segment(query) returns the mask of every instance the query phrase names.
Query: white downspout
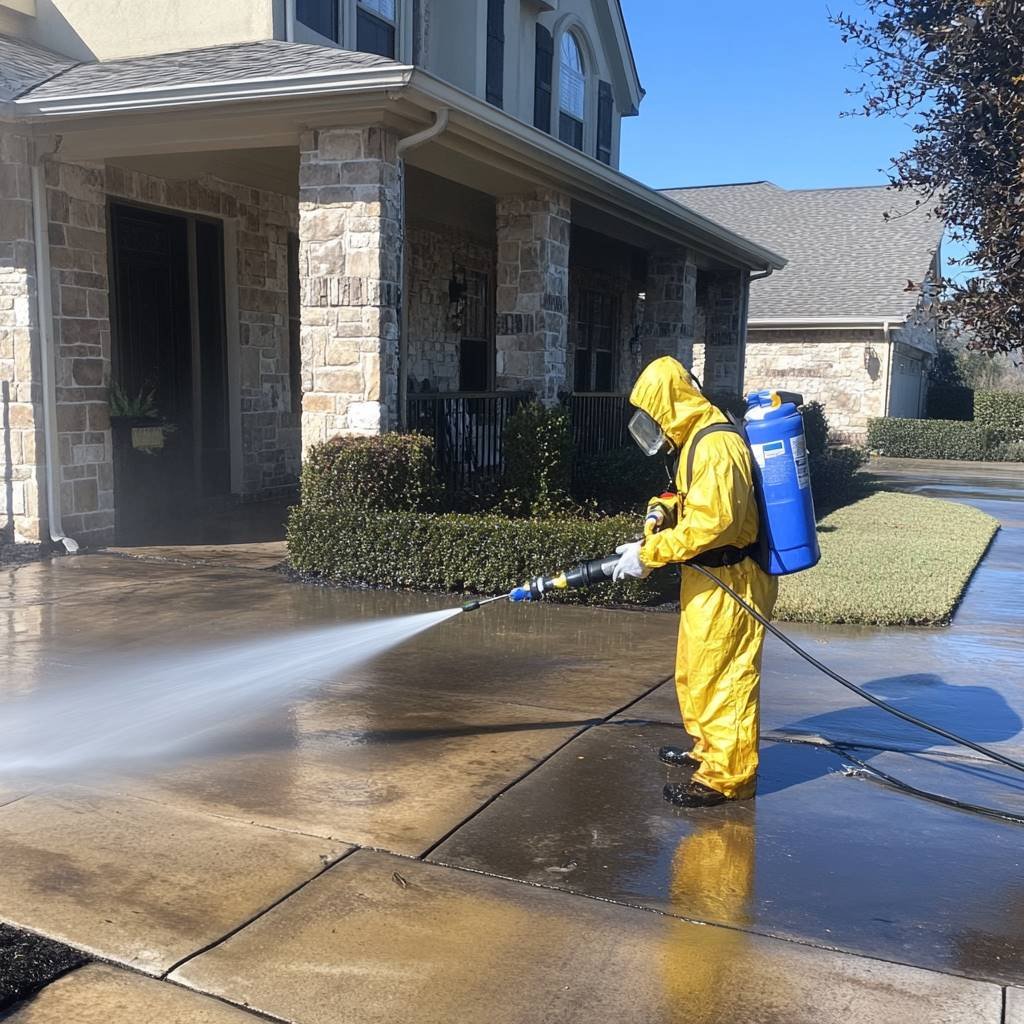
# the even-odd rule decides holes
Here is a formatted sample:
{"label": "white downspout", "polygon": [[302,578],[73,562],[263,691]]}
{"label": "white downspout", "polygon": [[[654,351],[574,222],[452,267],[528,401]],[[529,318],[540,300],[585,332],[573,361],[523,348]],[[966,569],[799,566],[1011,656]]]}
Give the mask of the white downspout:
{"label": "white downspout", "polygon": [[750,283],[766,278],[773,273],[773,268],[769,267],[762,272],[754,274],[747,274],[745,287],[742,298],[740,318],[741,319],[740,328],[741,333],[739,354],[740,358],[740,378],[738,382],[739,396],[743,397],[745,393],[746,359],[748,340],[749,307],[750,293]]}
{"label": "white downspout", "polygon": [[407,427],[408,411],[408,346],[409,342],[407,306],[409,291],[406,257],[407,231],[406,188],[404,165],[405,155],[412,150],[440,136],[448,127],[450,112],[448,107],[442,107],[436,111],[434,123],[425,129],[399,140],[396,149],[397,158],[402,161],[400,199],[400,235],[398,276],[401,292],[399,314],[398,403],[398,421],[400,431]]}
{"label": "white downspout", "polygon": [[886,319],[883,323],[883,337],[886,349],[887,358],[886,363],[886,379],[884,393],[883,408],[881,414],[883,418],[889,417],[890,409],[892,374],[894,359],[894,347],[891,338],[890,321]]}
{"label": "white downspout", "polygon": [[42,380],[43,428],[45,447],[47,511],[49,537],[55,543],[62,543],[68,553],[76,553],[79,548],[78,543],[63,532],[61,506],[59,453],[57,435],[57,411],[53,333],[52,286],[49,253],[48,226],[43,159],[57,150],[54,146],[48,153],[40,150],[34,153],[31,168],[31,179],[36,275],[37,316]]}
{"label": "white downspout", "polygon": [[296,0],[284,0],[285,20],[285,40],[290,43],[295,41]]}

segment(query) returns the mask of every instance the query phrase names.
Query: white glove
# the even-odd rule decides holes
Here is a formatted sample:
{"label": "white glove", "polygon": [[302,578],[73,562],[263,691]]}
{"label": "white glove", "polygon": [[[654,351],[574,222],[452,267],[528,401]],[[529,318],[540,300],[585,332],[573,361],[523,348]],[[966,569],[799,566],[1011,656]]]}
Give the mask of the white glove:
{"label": "white glove", "polygon": [[628,577],[633,578],[644,579],[651,573],[652,569],[642,563],[640,556],[641,542],[637,541],[618,546],[615,552],[621,556],[613,571],[613,581],[617,582]]}

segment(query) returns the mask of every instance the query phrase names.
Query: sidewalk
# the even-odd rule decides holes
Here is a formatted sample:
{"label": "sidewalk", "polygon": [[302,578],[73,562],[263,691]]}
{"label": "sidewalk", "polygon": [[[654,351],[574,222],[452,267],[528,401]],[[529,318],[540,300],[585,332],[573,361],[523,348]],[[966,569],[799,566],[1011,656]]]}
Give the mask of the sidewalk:
{"label": "sidewalk", "polygon": [[[981,1022],[1024,1024],[1024,897],[1022,828],[936,807],[844,773],[842,755],[804,741],[823,734],[916,784],[1024,811],[1024,785],[997,785],[989,768],[940,748],[852,700],[774,645],[767,654],[762,782],[756,802],[685,814],[663,803],[657,745],[680,737],[672,683],[674,616],[584,609],[498,606],[447,622],[357,671],[328,679],[252,727],[226,729],[212,749],[185,762],[45,786],[0,779],[0,919],[50,935],[106,961],[71,973],[13,1012],[17,1024],[102,1020],[107,1024],[232,1024],[269,1018],[297,1024],[594,1021]],[[422,595],[348,592],[299,585],[260,570],[92,555],[4,570],[2,606],[9,639],[0,656],[0,675],[24,689],[49,686],[54,666],[85,665],[96,650],[149,651],[289,633],[300,627],[446,607],[447,601]],[[982,496],[1006,523],[951,630],[792,630],[827,662],[926,717],[946,716],[960,732],[1023,754],[1022,504]]]}

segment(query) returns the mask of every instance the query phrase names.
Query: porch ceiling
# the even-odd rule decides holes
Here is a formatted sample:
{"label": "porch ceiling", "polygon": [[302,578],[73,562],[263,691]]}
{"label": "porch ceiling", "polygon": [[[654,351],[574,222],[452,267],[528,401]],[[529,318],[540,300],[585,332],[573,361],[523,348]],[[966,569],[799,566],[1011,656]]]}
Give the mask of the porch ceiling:
{"label": "porch ceiling", "polygon": [[113,166],[169,179],[193,179],[206,174],[231,182],[295,197],[298,192],[299,153],[297,147],[278,146],[251,150],[217,150],[114,158],[108,161]]}

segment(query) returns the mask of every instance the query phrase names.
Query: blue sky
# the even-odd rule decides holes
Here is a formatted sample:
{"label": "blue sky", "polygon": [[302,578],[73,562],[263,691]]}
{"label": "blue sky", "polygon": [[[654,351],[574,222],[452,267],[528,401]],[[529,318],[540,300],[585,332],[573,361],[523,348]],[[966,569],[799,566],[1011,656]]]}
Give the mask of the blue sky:
{"label": "blue sky", "polygon": [[[854,67],[856,47],[842,43],[839,30],[828,21],[828,10],[861,11],[858,0],[678,0],[621,0],[646,95],[638,117],[623,120],[621,170],[655,188],[738,182],[766,179],[789,189],[885,184],[892,157],[913,143],[910,126],[898,120],[840,116],[857,102],[844,92],[862,81]],[[945,242],[945,256],[963,251]],[[957,268],[947,268],[947,273],[963,273]]]}
{"label": "blue sky", "polygon": [[828,7],[822,0],[714,0],[622,0],[645,95],[640,116],[623,121],[622,170],[656,188],[767,179],[790,189],[884,183],[891,156],[909,144],[910,130],[898,121],[839,116],[854,103],[843,91],[860,81],[851,65],[857,51],[841,42],[839,31],[828,22]]}

